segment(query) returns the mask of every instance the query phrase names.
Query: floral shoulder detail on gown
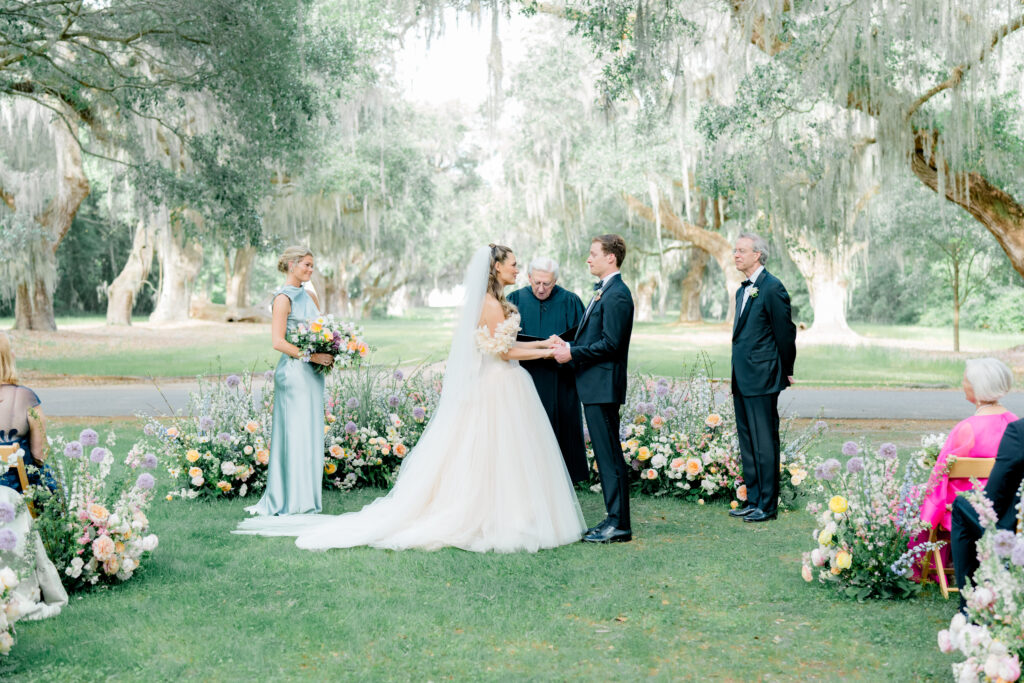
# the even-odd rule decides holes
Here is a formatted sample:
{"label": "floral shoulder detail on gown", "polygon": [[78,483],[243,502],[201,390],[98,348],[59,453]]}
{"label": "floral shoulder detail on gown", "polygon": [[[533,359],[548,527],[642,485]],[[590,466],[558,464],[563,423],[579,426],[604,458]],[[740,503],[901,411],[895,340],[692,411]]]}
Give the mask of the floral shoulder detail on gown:
{"label": "floral shoulder detail on gown", "polygon": [[511,349],[516,339],[517,334],[520,328],[520,318],[519,314],[514,314],[497,325],[492,336],[486,325],[482,325],[477,328],[475,338],[477,348],[482,352],[499,357]]}

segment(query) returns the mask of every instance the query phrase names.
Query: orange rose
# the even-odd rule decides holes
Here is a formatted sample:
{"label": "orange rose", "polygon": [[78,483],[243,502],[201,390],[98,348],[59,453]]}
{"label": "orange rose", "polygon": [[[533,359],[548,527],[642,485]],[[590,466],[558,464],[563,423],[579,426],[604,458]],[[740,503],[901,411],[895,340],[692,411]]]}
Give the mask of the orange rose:
{"label": "orange rose", "polygon": [[652,480],[657,479],[658,475],[657,471],[653,469],[648,469],[646,472],[646,477],[648,480]]}
{"label": "orange rose", "polygon": [[394,448],[395,454],[399,457],[404,457],[407,453],[407,447],[403,444],[397,444]]}
{"label": "orange rose", "polygon": [[695,476],[703,470],[703,463],[698,458],[690,458],[686,462],[685,467],[686,475]]}
{"label": "orange rose", "polygon": [[685,468],[685,459],[680,457],[676,457],[671,461],[669,466],[671,470],[676,471]]}
{"label": "orange rose", "polygon": [[722,422],[722,418],[719,414],[713,413],[706,418],[705,423],[708,427],[713,428],[720,426]]}
{"label": "orange rose", "polygon": [[262,449],[256,452],[256,458],[257,462],[263,465],[268,464],[270,454],[268,449]]}
{"label": "orange rose", "polygon": [[332,457],[338,458],[342,457],[343,453],[343,449],[339,445],[335,444],[328,449]]}
{"label": "orange rose", "polygon": [[744,483],[737,488],[736,495],[737,499],[741,501],[747,501],[747,488]]}

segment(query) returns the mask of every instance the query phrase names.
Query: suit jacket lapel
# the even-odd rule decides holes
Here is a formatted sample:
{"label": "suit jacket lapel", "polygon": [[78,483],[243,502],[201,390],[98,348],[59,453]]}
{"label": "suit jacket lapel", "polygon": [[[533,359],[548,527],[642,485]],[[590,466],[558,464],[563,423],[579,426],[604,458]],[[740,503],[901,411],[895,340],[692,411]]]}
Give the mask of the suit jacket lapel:
{"label": "suit jacket lapel", "polygon": [[[743,308],[742,313],[737,315],[736,323],[734,327],[734,340],[740,332],[750,314],[750,311],[753,305],[754,296],[748,299],[747,305]],[[755,288],[759,288],[768,271],[764,268],[753,285]],[[742,304],[743,287],[738,290],[739,297],[737,301],[737,312]]]}
{"label": "suit jacket lapel", "polygon": [[[593,306],[588,306],[588,310],[585,311],[584,316],[577,330],[577,338],[594,311],[600,304],[600,299],[593,302]],[[617,279],[621,280],[621,274],[617,278],[613,277],[604,284],[601,289],[595,292],[595,297],[599,294],[603,296],[604,292],[612,286]]]}

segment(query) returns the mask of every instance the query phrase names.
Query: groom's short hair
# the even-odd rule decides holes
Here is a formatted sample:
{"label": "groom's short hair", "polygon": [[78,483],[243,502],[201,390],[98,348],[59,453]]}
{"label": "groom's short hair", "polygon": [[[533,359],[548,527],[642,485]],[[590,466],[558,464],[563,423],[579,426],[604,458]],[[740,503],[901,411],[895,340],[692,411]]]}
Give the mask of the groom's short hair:
{"label": "groom's short hair", "polygon": [[620,236],[616,234],[605,234],[594,237],[592,242],[600,243],[604,253],[614,255],[616,259],[616,267],[621,267],[626,253],[626,245],[624,239]]}

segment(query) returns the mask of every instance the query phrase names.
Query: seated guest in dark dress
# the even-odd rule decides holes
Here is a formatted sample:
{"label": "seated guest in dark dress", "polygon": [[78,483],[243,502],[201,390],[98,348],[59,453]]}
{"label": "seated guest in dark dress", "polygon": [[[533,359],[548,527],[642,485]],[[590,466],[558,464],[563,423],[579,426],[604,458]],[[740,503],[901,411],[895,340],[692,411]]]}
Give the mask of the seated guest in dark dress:
{"label": "seated guest in dark dress", "polygon": [[[7,335],[0,332],[0,445],[17,445],[23,450],[30,485],[38,485],[41,479],[51,491],[57,489],[50,467],[44,464],[47,454],[47,442],[45,432],[45,418],[40,407],[41,401],[30,388],[19,386],[14,356]],[[0,477],[0,485],[7,486],[21,492],[21,488],[16,467],[10,467]]]}
{"label": "seated guest in dark dress", "polygon": [[[985,495],[992,503],[998,520],[997,527],[1001,529],[1016,530],[1017,507],[1019,503],[1018,490],[1024,477],[1024,418],[1010,423],[1006,428],[999,445],[994,465],[984,489]],[[953,503],[952,518],[951,544],[957,588],[962,590],[967,578],[972,577],[979,565],[977,557],[976,544],[985,532],[977,513],[967,499],[960,495]],[[961,608],[964,601],[961,593]]]}

